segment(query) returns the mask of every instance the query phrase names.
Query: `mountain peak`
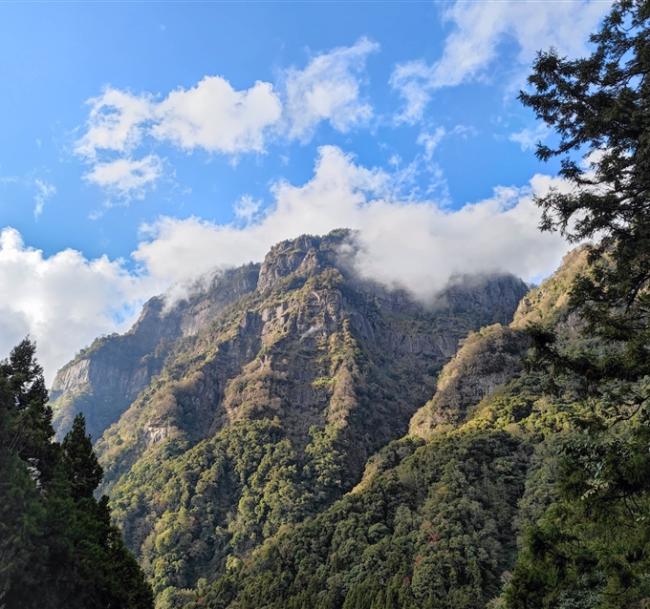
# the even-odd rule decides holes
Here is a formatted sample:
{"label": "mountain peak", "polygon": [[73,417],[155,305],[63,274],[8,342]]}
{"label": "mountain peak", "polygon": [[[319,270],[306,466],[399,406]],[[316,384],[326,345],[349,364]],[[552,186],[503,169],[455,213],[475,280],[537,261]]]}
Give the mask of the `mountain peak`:
{"label": "mountain peak", "polygon": [[273,246],[267,254],[261,266],[258,284],[258,289],[263,292],[279,287],[285,284],[290,276],[297,278],[305,278],[319,272],[328,267],[341,267],[341,257],[340,249],[343,244],[350,241],[352,231],[345,229],[337,229],[324,236],[302,235],[297,238],[283,241]]}

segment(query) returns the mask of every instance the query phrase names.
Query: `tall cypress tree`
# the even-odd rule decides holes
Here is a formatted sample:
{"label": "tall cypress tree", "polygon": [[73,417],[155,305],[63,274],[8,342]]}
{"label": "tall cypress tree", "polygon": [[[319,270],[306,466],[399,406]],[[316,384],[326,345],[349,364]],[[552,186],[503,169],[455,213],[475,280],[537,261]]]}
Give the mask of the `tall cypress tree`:
{"label": "tall cypress tree", "polygon": [[92,497],[94,491],[102,480],[103,472],[94,453],[90,437],[86,435],[84,415],[80,413],[75,417],[72,427],[62,442],[63,458],[74,498],[76,499]]}

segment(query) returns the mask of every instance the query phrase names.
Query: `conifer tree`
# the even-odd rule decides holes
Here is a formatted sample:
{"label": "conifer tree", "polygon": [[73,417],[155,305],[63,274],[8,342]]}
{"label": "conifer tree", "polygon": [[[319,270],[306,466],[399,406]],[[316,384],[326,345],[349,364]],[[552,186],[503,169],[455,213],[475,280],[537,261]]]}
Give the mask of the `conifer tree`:
{"label": "conifer tree", "polygon": [[647,345],[650,340],[649,316],[650,308],[650,4],[647,0],[623,0],[614,4],[599,31],[590,37],[596,48],[589,57],[573,60],[561,57],[553,50],[539,53],[529,80],[532,91],[522,91],[519,99],[560,136],[557,145],[538,144],[537,156],[543,160],[559,156],[562,166],[560,174],[573,188],[565,191],[554,190],[536,199],[543,211],[542,230],[559,230],[573,242],[590,241],[591,272],[580,277],[573,288],[572,303],[588,323],[590,332],[622,347],[601,357],[591,351],[588,357],[564,358],[563,363],[591,381],[606,378],[634,379],[650,373],[650,360],[647,356]]}
{"label": "conifer tree", "polygon": [[0,362],[0,564],[0,609],[152,609],[153,595],[140,568],[125,546],[118,529],[112,525],[107,497],[97,500],[92,495],[102,478],[102,471],[85,430],[85,420],[80,414],[61,445],[55,442],[47,393],[41,369],[35,358],[35,345],[26,338],[13,350],[8,360]]}
{"label": "conifer tree", "polygon": [[75,418],[71,429],[62,442],[63,458],[72,489],[72,493],[75,499],[92,497],[94,491],[102,480],[103,472],[94,453],[90,437],[86,435],[84,415],[80,413]]}
{"label": "conifer tree", "polygon": [[599,608],[644,607],[650,597],[650,526],[646,515],[650,512],[650,359],[648,355],[650,340],[650,2],[646,0],[622,0],[614,4],[599,31],[591,37],[595,51],[585,59],[569,60],[551,50],[539,54],[529,81],[533,91],[522,92],[519,98],[560,136],[557,146],[539,145],[537,155],[543,160],[556,156],[562,159],[561,175],[574,187],[566,192],[552,191],[536,200],[543,210],[543,230],[559,230],[575,242],[590,239],[590,269],[572,285],[571,305],[584,323],[580,339],[568,346],[545,329],[533,328],[539,350],[538,364],[547,364],[550,394],[568,410],[582,413],[573,417],[577,431],[561,443],[556,499],[538,522],[527,532],[505,597],[509,609]]}

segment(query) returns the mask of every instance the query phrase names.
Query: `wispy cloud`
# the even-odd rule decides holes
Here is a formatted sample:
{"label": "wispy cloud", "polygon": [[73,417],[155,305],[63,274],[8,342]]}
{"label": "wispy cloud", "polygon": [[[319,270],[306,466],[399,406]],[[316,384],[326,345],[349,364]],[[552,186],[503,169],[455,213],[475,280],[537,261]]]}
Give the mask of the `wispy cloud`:
{"label": "wispy cloud", "polygon": [[262,201],[254,198],[249,195],[243,195],[235,204],[234,209],[235,217],[246,224],[249,224],[257,217],[262,206]]}
{"label": "wispy cloud", "polygon": [[353,127],[367,123],[374,113],[369,102],[362,97],[361,90],[362,75],[369,55],[379,50],[379,44],[366,38],[362,38],[352,46],[336,48],[330,51],[316,55],[303,70],[293,68],[286,71],[284,84],[285,100],[285,113],[289,137],[304,140],[310,138],[318,124],[323,121],[328,121],[334,129],[345,133]]}
{"label": "wispy cloud", "polygon": [[443,20],[452,28],[445,40],[442,55],[436,62],[428,63],[421,58],[396,65],[389,82],[403,99],[404,105],[396,118],[397,122],[414,123],[421,119],[433,93],[440,88],[460,85],[467,82],[489,78],[488,70],[493,64],[501,44],[505,41],[514,43],[518,52],[511,58],[520,79],[523,73],[522,68],[529,66],[538,50],[554,47],[561,55],[577,56],[585,53],[590,34],[609,8],[611,3],[594,0],[567,0],[563,2],[525,2],[514,0],[495,2],[456,2],[443,12]]}
{"label": "wispy cloud", "polygon": [[157,155],[149,155],[141,159],[121,158],[106,162],[97,162],[85,176],[86,181],[107,189],[108,192],[113,193],[121,198],[143,198],[147,188],[152,186],[161,176],[163,172],[163,162]]}
{"label": "wispy cloud", "polygon": [[421,131],[416,142],[424,147],[424,152],[426,160],[431,160],[435,150],[447,133],[445,127],[438,127],[432,131]]}
{"label": "wispy cloud", "polygon": [[544,141],[550,133],[549,128],[544,124],[540,124],[533,128],[523,128],[522,130],[510,134],[509,140],[518,144],[519,144],[523,151],[531,151],[536,149],[537,144]]}
{"label": "wispy cloud", "polygon": [[35,220],[39,218],[43,211],[46,201],[56,194],[56,187],[42,179],[35,179],[34,184],[37,193],[34,196],[34,214]]}
{"label": "wispy cloud", "polygon": [[107,87],[100,96],[90,99],[86,102],[91,107],[83,136],[75,144],[75,153],[86,160],[95,161],[98,155],[107,151],[122,153],[127,153],[134,149],[140,142],[143,136],[145,123],[153,117],[153,104],[151,95],[134,95],[129,92]]}
{"label": "wispy cloud", "polygon": [[19,176],[0,176],[0,186],[17,186],[31,194],[34,205],[33,210],[34,219],[37,220],[42,215],[46,202],[56,194],[57,190],[55,186],[44,179],[39,177],[34,177],[37,171],[33,171],[25,175]]}

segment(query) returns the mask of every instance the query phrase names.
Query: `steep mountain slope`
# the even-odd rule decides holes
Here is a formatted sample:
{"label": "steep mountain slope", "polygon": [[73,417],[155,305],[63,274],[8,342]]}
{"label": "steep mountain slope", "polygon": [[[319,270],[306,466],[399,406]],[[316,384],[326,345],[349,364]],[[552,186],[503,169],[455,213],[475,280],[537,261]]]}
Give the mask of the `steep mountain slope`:
{"label": "steep mountain slope", "polygon": [[214,316],[234,301],[255,289],[260,265],[248,265],[216,276],[205,291],[166,311],[164,298],[156,297],[147,302],[136,324],[125,335],[113,335],[97,339],[60,370],[56,376],[50,394],[54,415],[54,423],[59,438],[66,433],[77,413],[83,412],[87,420],[87,429],[93,438],[98,439],[105,429],[115,422],[128,406],[161,370],[166,359],[173,350],[176,342],[183,338],[193,336]]}
{"label": "steep mountain slope", "polygon": [[576,341],[580,321],[577,315],[568,311],[568,293],[573,280],[587,267],[587,251],[578,247],[565,256],[559,269],[538,287],[532,289],[522,300],[516,310],[512,322],[507,326],[500,324],[485,327],[463,339],[461,347],[439,376],[436,391],[431,400],[415,413],[410,423],[410,433],[428,439],[435,433],[453,429],[474,413],[472,408],[524,371],[525,355],[532,341],[525,329],[532,324],[554,329],[562,342]]}
{"label": "steep mountain slope", "polygon": [[526,525],[537,521],[555,498],[554,480],[560,440],[573,430],[567,403],[550,400],[544,389],[549,380],[542,371],[525,368],[524,359],[531,342],[521,328],[542,318],[569,338],[576,325],[567,311],[566,287],[587,262],[582,251],[568,255],[556,275],[528,294],[521,304],[510,327],[494,324],[470,336],[442,371],[434,397],[411,419],[411,435],[390,443],[370,459],[361,482],[350,494],[294,527],[281,529],[243,562],[229,563],[225,574],[208,587],[203,583],[177,600],[193,608],[208,607],[296,609],[300,607],[358,609],[474,609],[503,606],[499,594],[517,557],[517,541]]}
{"label": "steep mountain slope", "polygon": [[435,433],[453,429],[468,416],[470,409],[518,374],[523,368],[523,355],[530,342],[526,333],[498,324],[481,328],[464,340],[461,347],[450,363],[446,365],[438,379],[436,392],[430,401],[412,417],[409,430],[411,434],[428,439]]}
{"label": "steep mountain slope", "polygon": [[[180,603],[189,589],[234,567],[270,535],[327,507],[359,481],[369,456],[406,432],[411,416],[433,393],[437,373],[469,331],[486,324],[509,321],[526,288],[521,281],[508,276],[457,278],[433,306],[425,307],[400,291],[391,291],[356,277],[339,250],[349,237],[348,231],[337,231],[323,238],[306,236],[274,246],[262,265],[233,271],[220,280],[228,293],[221,296],[219,284],[166,312],[154,300],[129,335],[104,339],[65,368],[58,378],[57,418],[61,426],[71,412],[91,409],[90,396],[101,396],[95,430],[103,432],[96,446],[106,473],[106,487],[127,540],[153,581],[160,608]],[[144,331],[150,319],[156,332]]]}

